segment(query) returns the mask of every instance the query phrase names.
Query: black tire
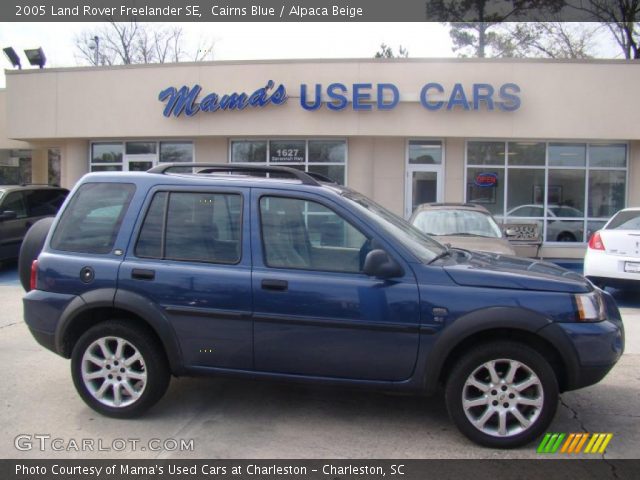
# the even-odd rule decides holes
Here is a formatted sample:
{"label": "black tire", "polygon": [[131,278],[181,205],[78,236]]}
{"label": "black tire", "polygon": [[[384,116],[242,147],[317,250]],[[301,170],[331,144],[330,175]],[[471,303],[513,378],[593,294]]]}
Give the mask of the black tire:
{"label": "black tire", "polygon": [[[112,320],[95,325],[82,335],[74,346],[71,359],[71,372],[75,387],[82,398],[89,407],[106,416],[118,418],[129,418],[140,416],[162,398],[167,389],[170,379],[169,365],[162,349],[153,338],[148,330],[128,323],[122,320]],[[94,344],[100,339],[106,339],[107,346],[111,352],[116,352],[117,338],[130,345],[123,348],[122,358],[134,354],[137,349],[143,360],[134,362],[130,367],[113,359],[100,368],[94,362],[82,359],[89,349],[94,353],[100,349]],[[96,367],[89,373],[112,374],[113,379],[102,378],[84,381],[83,376],[83,364],[85,369]],[[103,384],[111,381],[111,385],[107,385],[101,401],[91,392],[90,388],[99,391]],[[116,388],[120,393],[122,406],[110,405],[116,401]],[[139,376],[146,375],[146,381],[136,380],[126,376],[135,374]],[[129,385],[129,389],[140,395],[136,400],[124,387],[125,382]],[[98,354],[99,358],[109,356]]]}
{"label": "black tire", "polygon": [[47,217],[40,220],[33,224],[26,234],[22,243],[19,254],[18,267],[19,279],[24,289],[28,292],[30,288],[31,265],[38,257],[44,245],[48,233],[54,220],[54,217]]}
{"label": "black tire", "polygon": [[[448,376],[445,393],[446,402],[450,417],[459,430],[470,439],[480,445],[495,448],[515,448],[529,443],[545,432],[555,415],[558,406],[559,392],[556,375],[547,361],[537,351],[522,343],[506,341],[498,341],[480,345],[466,353],[455,365]],[[510,365],[505,360],[516,361],[525,367],[515,368],[516,376],[503,392],[504,385],[500,383],[484,392],[478,388],[465,384],[475,372],[474,379],[493,385],[488,376],[490,371],[483,366],[498,359],[495,370],[504,381]],[[463,394],[471,401],[487,402],[487,406],[468,407],[471,417],[478,420],[486,414],[488,419],[484,425],[484,431],[474,425],[468,416],[463,405]],[[532,386],[519,392],[514,387],[528,378],[539,381]],[[498,432],[503,409],[507,427],[502,435]],[[513,413],[514,409],[518,410],[520,417],[532,421],[525,428]],[[540,399],[541,407],[520,404],[520,402],[530,402],[536,397]]]}
{"label": "black tire", "polygon": [[563,232],[558,235],[557,240],[559,242],[575,242],[576,238],[572,233],[568,232]]}

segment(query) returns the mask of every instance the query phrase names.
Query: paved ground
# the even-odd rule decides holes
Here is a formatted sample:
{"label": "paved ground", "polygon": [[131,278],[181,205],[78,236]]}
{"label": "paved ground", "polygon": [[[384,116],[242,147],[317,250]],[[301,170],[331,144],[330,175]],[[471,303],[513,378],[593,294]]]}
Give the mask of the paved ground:
{"label": "paved ground", "polygon": [[[41,348],[31,337],[22,321],[21,291],[14,270],[0,270],[0,365],[4,366],[0,399],[0,458],[283,458],[537,458],[534,445],[511,451],[498,451],[477,447],[462,437],[448,420],[443,397],[422,398],[264,382],[211,379],[173,379],[166,397],[143,419],[123,421],[104,418],[86,407],[75,392],[69,373],[69,362]],[[606,458],[638,458],[640,449],[640,299],[637,295],[615,293],[621,305],[627,333],[627,350],[621,361],[603,382],[595,386],[562,395],[562,402],[550,432],[612,432],[614,437],[607,450]],[[83,439],[101,440],[103,448],[120,447],[114,440],[125,439],[128,445],[124,452],[104,451],[77,453],[70,442]],[[149,439],[193,439],[193,451],[177,452],[171,442],[158,451],[149,451]],[[37,433],[60,439],[57,444],[69,451],[40,451]],[[13,444],[18,435],[30,435],[33,447],[30,451],[18,451]],[[141,439],[136,451],[132,451],[130,439]]]}

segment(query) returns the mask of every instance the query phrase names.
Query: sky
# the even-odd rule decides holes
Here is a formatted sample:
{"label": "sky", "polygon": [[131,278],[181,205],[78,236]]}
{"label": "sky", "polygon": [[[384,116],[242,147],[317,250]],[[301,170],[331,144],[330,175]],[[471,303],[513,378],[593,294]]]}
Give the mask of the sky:
{"label": "sky", "polygon": [[[289,59],[294,58],[371,58],[383,42],[397,51],[400,44],[407,49],[411,58],[454,57],[447,28],[440,23],[308,23],[225,23],[176,23],[183,28],[187,50],[197,50],[200,40],[211,37],[215,42],[213,60]],[[24,49],[43,47],[47,59],[46,67],[63,67],[78,66],[83,64],[77,57],[75,39],[83,32],[91,33],[101,24],[95,23],[0,23],[0,49],[11,45],[21,57],[23,68],[30,68],[23,53]],[[13,68],[5,56],[0,54],[0,89],[5,87],[4,69]],[[615,55],[615,47],[608,42],[598,43],[601,55]]]}

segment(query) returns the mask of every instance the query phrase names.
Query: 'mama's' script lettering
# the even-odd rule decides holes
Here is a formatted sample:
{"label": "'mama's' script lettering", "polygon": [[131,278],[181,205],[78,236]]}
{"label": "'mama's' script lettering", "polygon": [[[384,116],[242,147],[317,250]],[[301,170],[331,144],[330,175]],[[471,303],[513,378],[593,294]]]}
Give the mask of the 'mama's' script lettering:
{"label": "'mama's' script lettering", "polygon": [[178,89],[174,87],[169,87],[161,91],[158,98],[166,104],[162,114],[166,117],[174,116],[178,117],[183,113],[190,117],[196,115],[199,111],[206,112],[214,112],[220,110],[242,110],[248,107],[263,107],[269,104],[279,105],[285,103],[287,99],[286,88],[281,84],[274,89],[275,83],[270,79],[265,86],[256,90],[252,94],[235,92],[221,96],[215,93],[206,94],[199,102],[198,98],[202,90],[201,86],[197,84],[190,88],[185,85]]}

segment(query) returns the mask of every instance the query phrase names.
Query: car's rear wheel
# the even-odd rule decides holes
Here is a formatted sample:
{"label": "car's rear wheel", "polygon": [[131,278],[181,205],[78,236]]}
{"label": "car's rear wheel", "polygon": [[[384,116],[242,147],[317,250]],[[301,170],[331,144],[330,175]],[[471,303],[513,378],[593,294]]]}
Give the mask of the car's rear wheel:
{"label": "car's rear wheel", "polygon": [[161,349],[146,330],[122,321],[110,321],[95,325],[80,337],[73,350],[71,365],[72,375],[75,386],[80,395],[89,406],[100,413],[112,417],[127,418],[140,415],[157,402],[164,394],[168,386],[170,378],[168,363]]}
{"label": "car's rear wheel", "polygon": [[30,291],[30,284],[31,268],[33,261],[37,259],[44,245],[48,233],[54,220],[54,217],[47,217],[38,221],[31,226],[24,237],[20,250],[18,264],[18,270],[20,282],[26,291]]}
{"label": "car's rear wheel", "polygon": [[558,235],[557,240],[559,242],[575,242],[576,238],[572,233],[568,232],[563,232]]}
{"label": "car's rear wheel", "polygon": [[549,425],[556,413],[559,393],[556,376],[550,365],[537,351],[521,343],[501,341],[484,344],[469,351],[457,362],[451,371],[446,386],[446,401],[450,416],[462,433],[478,444],[494,448],[513,448],[527,444],[542,434]]}

